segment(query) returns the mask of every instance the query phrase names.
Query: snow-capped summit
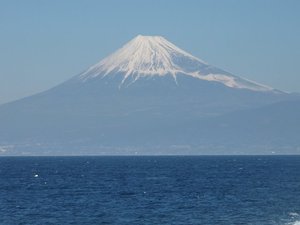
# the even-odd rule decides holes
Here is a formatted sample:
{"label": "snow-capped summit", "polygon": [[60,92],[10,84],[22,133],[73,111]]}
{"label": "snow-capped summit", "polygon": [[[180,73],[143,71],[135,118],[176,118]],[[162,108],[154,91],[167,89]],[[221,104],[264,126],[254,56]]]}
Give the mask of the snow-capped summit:
{"label": "snow-capped summit", "polygon": [[182,75],[191,76],[203,80],[214,82],[218,82],[232,88],[243,88],[258,91],[272,91],[273,89],[267,86],[235,76],[225,71],[210,65],[196,57],[179,48],[161,36],[145,36],[139,35],[118,50],[98,63],[92,66],[86,71],[79,75],[79,80],[84,81],[95,78],[102,78],[110,75],[121,74],[123,75],[121,86],[129,77],[132,84],[141,77],[162,76],[168,75],[173,77],[177,85],[177,75]]}
{"label": "snow-capped summit", "polygon": [[138,36],[123,46],[123,47],[90,68],[82,75],[83,77],[96,76],[104,73],[104,75],[113,72],[124,72],[125,76],[134,75],[163,75],[170,74],[174,75],[179,72],[191,72],[184,68],[179,64],[181,63],[175,60],[179,58],[205,65],[207,64],[177,47],[161,36],[146,36],[138,35]]}

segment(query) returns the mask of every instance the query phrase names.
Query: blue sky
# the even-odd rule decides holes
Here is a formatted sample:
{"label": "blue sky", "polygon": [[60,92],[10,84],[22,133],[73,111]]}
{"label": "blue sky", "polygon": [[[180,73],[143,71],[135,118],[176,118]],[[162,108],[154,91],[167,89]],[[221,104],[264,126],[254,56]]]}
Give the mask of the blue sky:
{"label": "blue sky", "polygon": [[286,91],[300,92],[300,69],[299,65],[300,53],[300,1],[296,0],[194,0],[109,0],[103,1],[97,0],[30,0],[26,1],[6,0],[0,0],[0,103],[6,102],[42,91],[60,83],[79,73],[109,54],[137,35],[160,35],[187,51],[211,64],[243,77]]}

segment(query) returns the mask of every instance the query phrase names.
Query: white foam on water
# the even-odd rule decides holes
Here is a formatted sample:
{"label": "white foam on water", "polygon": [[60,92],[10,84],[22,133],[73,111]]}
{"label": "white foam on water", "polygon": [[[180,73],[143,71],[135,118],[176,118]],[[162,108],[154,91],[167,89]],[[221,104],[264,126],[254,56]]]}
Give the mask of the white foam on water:
{"label": "white foam on water", "polygon": [[287,223],[286,225],[300,225],[300,221],[299,218],[300,214],[296,212],[290,212],[289,215],[292,219],[292,220],[296,220],[295,221]]}
{"label": "white foam on water", "polygon": [[290,218],[283,219],[281,224],[284,225],[300,225],[300,213],[294,211],[293,213],[293,211],[288,213],[287,212],[287,216]]}
{"label": "white foam on water", "polygon": [[290,225],[300,225],[300,220],[294,222],[287,224]]}

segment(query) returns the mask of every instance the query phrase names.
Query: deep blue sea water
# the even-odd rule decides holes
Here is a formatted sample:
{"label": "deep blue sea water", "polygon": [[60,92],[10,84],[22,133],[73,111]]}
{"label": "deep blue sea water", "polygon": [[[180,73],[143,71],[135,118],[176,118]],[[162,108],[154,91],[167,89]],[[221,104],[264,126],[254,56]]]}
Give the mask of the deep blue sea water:
{"label": "deep blue sea water", "polygon": [[300,156],[180,156],[168,157],[163,157],[0,157],[0,224],[119,224],[139,225],[144,224],[193,224],[214,225],[218,224],[239,225],[247,224],[272,225],[300,224]]}

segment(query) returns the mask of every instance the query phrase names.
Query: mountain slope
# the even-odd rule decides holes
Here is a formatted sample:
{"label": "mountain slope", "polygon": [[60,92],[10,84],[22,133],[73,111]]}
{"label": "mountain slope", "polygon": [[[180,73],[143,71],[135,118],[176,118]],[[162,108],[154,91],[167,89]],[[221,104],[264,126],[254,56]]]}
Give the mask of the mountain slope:
{"label": "mountain slope", "polygon": [[299,137],[300,131],[300,100],[285,101],[261,107],[233,112],[205,120],[199,120],[190,124],[186,124],[188,133],[196,133],[202,138],[199,138],[210,146],[214,146],[225,147],[233,149],[235,153],[242,154],[248,153],[255,154],[269,154],[273,153],[282,154],[300,154],[300,141]]}

